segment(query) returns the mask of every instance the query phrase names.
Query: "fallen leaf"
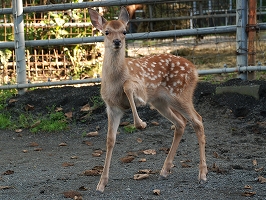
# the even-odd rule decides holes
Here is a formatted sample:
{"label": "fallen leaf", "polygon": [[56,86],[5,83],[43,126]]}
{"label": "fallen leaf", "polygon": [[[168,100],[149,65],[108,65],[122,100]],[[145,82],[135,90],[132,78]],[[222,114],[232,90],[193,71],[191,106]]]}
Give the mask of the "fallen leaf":
{"label": "fallen leaf", "polygon": [[10,99],[9,102],[9,104],[19,101],[16,99]]}
{"label": "fallen leaf", "polygon": [[154,195],[160,195],[160,190],[158,189],[154,189],[153,192]]}
{"label": "fallen leaf", "polygon": [[83,200],[82,196],[74,196],[74,198],[72,199],[77,200]]}
{"label": "fallen leaf", "polygon": [[10,186],[0,186],[0,190],[12,189],[14,187]]}
{"label": "fallen leaf", "polygon": [[69,119],[73,117],[73,113],[72,112],[68,112],[64,114],[68,119]]}
{"label": "fallen leaf", "polygon": [[22,132],[24,130],[20,129],[16,129],[15,132],[18,133]]}
{"label": "fallen leaf", "polygon": [[172,125],[171,128],[171,130],[175,130],[175,125]]}
{"label": "fallen leaf", "polygon": [[27,111],[34,110],[34,106],[29,104],[28,103],[25,107],[26,112]]}
{"label": "fallen leaf", "polygon": [[90,170],[86,170],[82,173],[86,176],[93,176],[100,175],[101,174],[103,170],[103,166],[96,166],[92,169]]}
{"label": "fallen leaf", "polygon": [[248,185],[246,185],[245,184],[244,189],[252,189],[252,186]]}
{"label": "fallen leaf", "polygon": [[135,174],[133,178],[135,179],[133,180],[140,180],[145,179],[149,177],[149,174]]}
{"label": "fallen leaf", "polygon": [[44,149],[40,148],[35,148],[34,151],[42,151]]}
{"label": "fallen leaf", "polygon": [[88,146],[92,146],[94,144],[92,142],[88,141],[84,141],[81,143],[88,145]]}
{"label": "fallen leaf", "polygon": [[128,152],[127,154],[128,156],[132,156],[137,157],[138,155],[138,153],[136,152]]}
{"label": "fallen leaf", "polygon": [[22,150],[23,153],[28,153],[28,150]]}
{"label": "fallen leaf", "polygon": [[65,191],[67,192],[63,192],[65,198],[70,198],[74,199],[76,197],[82,196],[80,195],[82,194],[76,191]]}
{"label": "fallen leaf", "polygon": [[155,121],[152,121],[151,124],[155,126],[159,126],[159,123]]}
{"label": "fallen leaf", "polygon": [[257,193],[256,192],[252,192],[251,190],[251,192],[247,191],[242,194],[242,196],[248,197],[253,196]]}
{"label": "fallen leaf", "polygon": [[101,150],[96,150],[92,153],[93,157],[100,157],[103,153],[103,151]]}
{"label": "fallen leaf", "polygon": [[100,125],[96,126],[96,131],[100,130],[100,126],[98,126]]}
{"label": "fallen leaf", "polygon": [[130,124],[130,122],[124,121],[126,122],[122,122],[121,121],[120,126],[126,126]]}
{"label": "fallen leaf", "polygon": [[67,146],[67,144],[65,143],[60,143],[59,146]]}
{"label": "fallen leaf", "polygon": [[61,165],[64,167],[74,166],[74,163],[70,163],[66,162]]}
{"label": "fallen leaf", "polygon": [[191,166],[186,163],[181,163],[182,168],[190,168]]}
{"label": "fallen leaf", "polygon": [[99,135],[98,131],[94,131],[96,132],[90,132],[86,135],[89,137],[94,137]]}
{"label": "fallen leaf", "polygon": [[143,158],[139,159],[139,162],[146,162],[148,160],[146,158]]}
{"label": "fallen leaf", "polygon": [[213,152],[213,157],[218,158],[219,156],[217,152]]}
{"label": "fallen leaf", "polygon": [[259,176],[258,179],[259,182],[262,183],[266,183],[266,178],[265,178],[261,176]]}
{"label": "fallen leaf", "polygon": [[257,166],[258,164],[256,159],[254,160],[253,161],[253,166]]}
{"label": "fallen leaf", "polygon": [[151,171],[153,170],[147,169],[143,169],[141,170],[140,170],[136,173],[139,174],[153,174],[156,172]]}
{"label": "fallen leaf", "polygon": [[39,146],[39,144],[35,142],[31,142],[29,145],[29,147],[34,147]]}
{"label": "fallen leaf", "polygon": [[142,143],[143,140],[141,138],[137,138],[137,142],[140,143]]}
{"label": "fallen leaf", "polygon": [[8,170],[4,172],[3,175],[9,175],[14,174],[14,171],[12,170]]}
{"label": "fallen leaf", "polygon": [[78,159],[78,156],[71,156],[70,159]]}
{"label": "fallen leaf", "polygon": [[120,158],[120,161],[123,163],[128,163],[132,162],[135,158],[134,156],[125,156],[127,157]]}
{"label": "fallen leaf", "polygon": [[147,149],[149,150],[144,150],[143,153],[147,155],[155,155],[156,153],[155,149]]}
{"label": "fallen leaf", "polygon": [[32,126],[31,124],[31,128],[33,128],[37,126],[41,123],[41,120],[36,121]]}
{"label": "fallen leaf", "polygon": [[163,147],[158,150],[163,151],[167,154],[169,153],[170,149],[171,148]]}
{"label": "fallen leaf", "polygon": [[63,108],[61,107],[56,107],[55,112],[59,112],[63,110]]}
{"label": "fallen leaf", "polygon": [[80,189],[78,190],[85,191],[89,189],[84,187],[86,186],[82,186],[78,188]]}
{"label": "fallen leaf", "polygon": [[85,112],[90,111],[91,108],[90,108],[89,104],[85,104],[81,109],[80,111]]}
{"label": "fallen leaf", "polygon": [[264,167],[259,167],[261,168],[256,168],[255,170],[256,172],[263,171]]}

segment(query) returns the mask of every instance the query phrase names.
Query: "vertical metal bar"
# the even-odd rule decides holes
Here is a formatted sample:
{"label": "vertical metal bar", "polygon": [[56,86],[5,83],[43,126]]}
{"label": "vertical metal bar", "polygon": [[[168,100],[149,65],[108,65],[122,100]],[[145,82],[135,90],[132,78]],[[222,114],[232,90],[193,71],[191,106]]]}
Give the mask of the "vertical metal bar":
{"label": "vertical metal bar", "polygon": [[[240,68],[246,66],[247,66],[247,36],[246,32],[247,18],[247,0],[237,0],[236,19],[237,32],[236,33],[236,43],[237,63],[237,67]],[[237,76],[243,80],[247,80],[247,72],[240,72]]]}
{"label": "vertical metal bar", "polygon": [[[256,37],[256,32],[257,14],[256,10],[257,4],[257,0],[249,0],[249,7],[248,24],[247,28],[248,38],[248,65],[251,66],[255,66],[256,64],[256,49],[255,45]],[[250,80],[255,79],[255,71],[248,73],[248,79]]]}
{"label": "vertical metal bar", "polygon": [[[19,84],[25,84],[26,82],[26,70],[25,51],[25,46],[24,29],[23,10],[23,5],[22,0],[14,0],[12,1],[14,24],[14,35],[15,37],[14,41],[16,58],[16,63],[17,83]],[[18,93],[20,94],[24,94],[26,90],[26,88],[22,89],[18,89]]]}

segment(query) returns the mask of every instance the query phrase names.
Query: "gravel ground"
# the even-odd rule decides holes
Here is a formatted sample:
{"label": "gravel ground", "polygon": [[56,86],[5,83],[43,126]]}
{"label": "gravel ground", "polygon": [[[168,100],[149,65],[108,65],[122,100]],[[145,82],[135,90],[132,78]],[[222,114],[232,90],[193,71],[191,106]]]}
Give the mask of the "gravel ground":
{"label": "gravel ground", "polygon": [[[74,198],[75,195],[87,200],[96,199],[212,199],[266,199],[266,111],[266,81],[245,82],[236,79],[217,85],[204,82],[200,82],[194,96],[195,108],[203,116],[207,143],[206,148],[207,163],[209,171],[206,184],[199,184],[197,180],[199,157],[197,138],[191,126],[187,126],[186,130],[176,155],[172,172],[167,179],[159,180],[159,173],[171,143],[173,134],[170,123],[149,107],[143,107],[138,109],[140,117],[148,123],[146,130],[138,130],[132,133],[128,133],[120,126],[110,170],[110,181],[103,194],[95,191],[100,176],[96,173],[93,177],[89,174],[98,166],[97,170],[103,165],[105,156],[105,146],[107,126],[107,119],[104,106],[99,107],[90,113],[81,111],[82,107],[88,103],[92,106],[92,97],[99,96],[99,86],[68,87],[33,90],[22,96],[14,97],[18,101],[8,104],[7,108],[13,113],[13,117],[17,117],[19,113],[25,112],[24,107],[28,104],[33,106],[32,115],[43,115],[47,113],[47,107],[60,106],[65,113],[73,111],[73,117],[68,130],[54,133],[32,133],[26,129],[19,133],[14,131],[0,130],[0,199],[11,200],[26,200],[37,199],[44,200]],[[216,86],[237,85],[244,85],[260,85],[260,97],[257,101],[253,97],[232,93],[217,95],[215,91]],[[133,180],[133,176],[141,170],[147,170],[149,176],[142,180]],[[131,111],[127,111],[121,121],[132,123]],[[121,159],[130,155],[133,161],[126,163],[121,161]],[[97,129],[99,134],[93,137],[86,137],[86,133],[95,132]],[[149,155],[144,153],[145,150],[152,150],[157,154]],[[154,189],[160,190],[160,196],[153,193]],[[98,153],[96,158],[94,152]]]}

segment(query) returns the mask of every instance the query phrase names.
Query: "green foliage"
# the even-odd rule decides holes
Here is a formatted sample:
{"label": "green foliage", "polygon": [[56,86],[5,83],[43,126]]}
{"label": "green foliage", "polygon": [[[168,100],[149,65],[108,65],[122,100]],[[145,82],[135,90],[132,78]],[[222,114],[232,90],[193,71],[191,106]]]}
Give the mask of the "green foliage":
{"label": "green foliage", "polygon": [[11,118],[10,116],[6,114],[0,113],[0,129],[4,129],[10,127],[12,125]]}
{"label": "green foliage", "polygon": [[43,132],[52,132],[59,131],[67,129],[68,125],[66,119],[66,118],[63,112],[57,112],[53,111],[53,112],[49,114],[50,115],[44,117],[40,120],[36,120],[35,123],[36,124],[34,127],[30,128],[30,130],[32,133]]}
{"label": "green foliage", "polygon": [[128,133],[132,133],[136,131],[137,130],[135,126],[133,124],[129,124],[131,125],[124,126],[124,130]]}

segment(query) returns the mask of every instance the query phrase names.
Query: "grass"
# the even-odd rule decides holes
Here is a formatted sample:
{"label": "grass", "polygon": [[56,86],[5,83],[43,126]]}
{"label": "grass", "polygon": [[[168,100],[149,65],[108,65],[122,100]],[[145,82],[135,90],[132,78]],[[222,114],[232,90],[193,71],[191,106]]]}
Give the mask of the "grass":
{"label": "grass", "polygon": [[54,132],[67,129],[68,128],[68,124],[67,119],[63,112],[62,111],[56,112],[55,110],[55,106],[50,107],[52,108],[47,108],[48,110],[48,114],[44,116],[40,117],[41,116],[32,116],[31,114],[27,113],[19,113],[17,119],[12,118],[10,113],[5,109],[6,107],[6,101],[16,94],[16,90],[1,90],[0,93],[0,129],[7,129],[11,130],[20,129],[29,129],[32,133],[43,132]]}

